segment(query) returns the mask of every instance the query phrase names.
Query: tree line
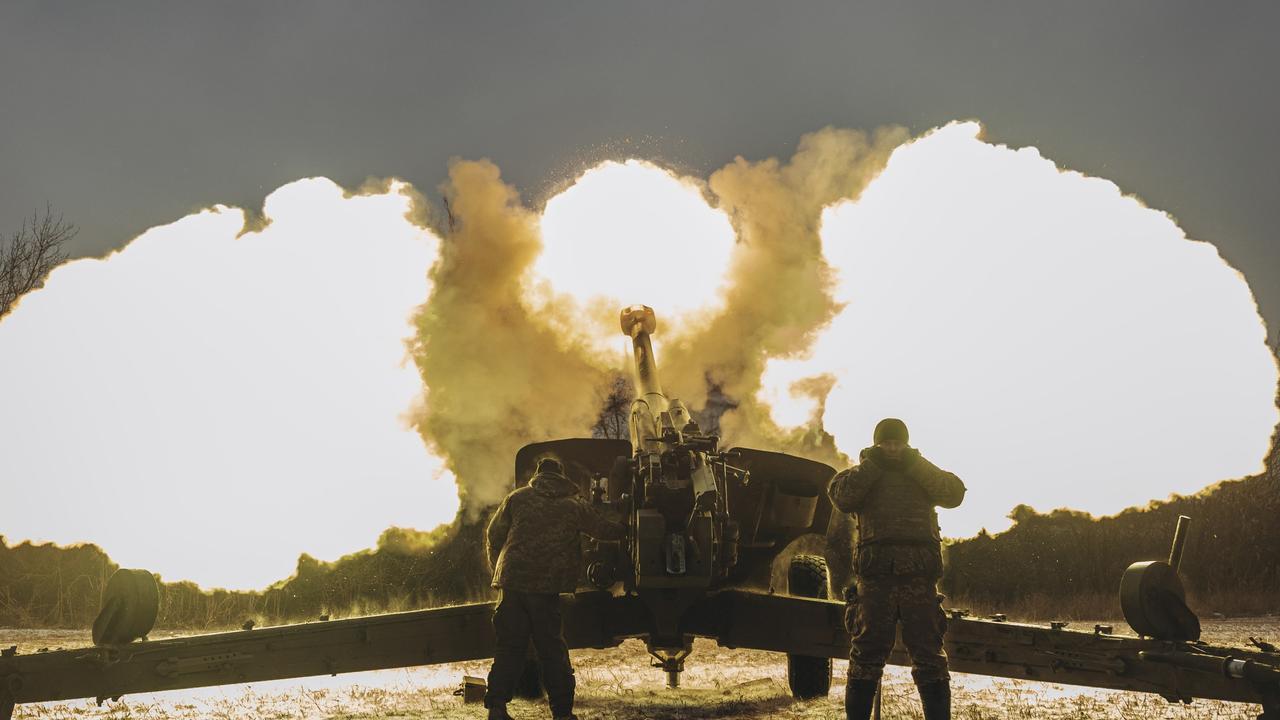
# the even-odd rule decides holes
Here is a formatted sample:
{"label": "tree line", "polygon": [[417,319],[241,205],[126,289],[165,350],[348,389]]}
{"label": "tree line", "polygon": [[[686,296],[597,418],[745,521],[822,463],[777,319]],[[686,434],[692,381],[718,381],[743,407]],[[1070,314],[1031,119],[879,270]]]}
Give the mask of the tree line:
{"label": "tree line", "polygon": [[[1192,608],[1201,613],[1248,614],[1280,610],[1280,472],[1273,454],[1268,473],[1223,483],[1192,496],[1176,497],[1100,519],[1065,508],[1042,514],[1024,505],[1014,509],[1012,529],[995,535],[983,534],[949,544],[942,590],[951,597],[948,606],[1000,609],[1025,616],[1071,616],[1074,600],[1101,598],[1105,605],[1085,603],[1077,614],[1106,619],[1120,616],[1116,592],[1123,570],[1134,561],[1167,558],[1177,517],[1182,513],[1193,518],[1180,567]],[[483,522],[458,521],[427,532],[398,528],[385,530],[375,547],[326,563],[303,553],[292,576],[261,591],[204,590],[191,582],[161,582],[160,628],[235,627],[248,620],[268,624],[422,608],[491,599],[482,541]],[[117,567],[98,546],[8,545],[0,536],[0,626],[87,627],[96,615],[107,579]]]}
{"label": "tree line", "polygon": [[[1280,480],[1274,473],[1223,483],[1198,495],[1173,498],[1097,520],[1085,513],[1062,509],[1040,514],[1025,505],[1013,510],[1013,528],[994,536],[985,533],[947,546],[947,569],[942,584],[943,592],[954,599],[951,605],[971,604],[987,610],[1008,609],[1012,614],[1033,615],[1062,608],[1059,614],[1110,618],[1119,616],[1118,586],[1124,570],[1134,561],[1167,559],[1179,514],[1192,518],[1179,570],[1192,608],[1202,614],[1253,614],[1280,610],[1280,490]],[[1072,601],[1086,599],[1082,606]]]}
{"label": "tree line", "polygon": [[[234,627],[251,620],[260,625],[429,607],[488,599],[491,593],[484,567],[481,524],[458,522],[427,532],[393,527],[383,532],[375,548],[345,556],[334,562],[323,562],[303,553],[292,576],[260,591],[204,590],[191,581],[166,582],[160,577],[160,612],[156,627],[169,629]],[[0,627],[89,627],[97,613],[108,578],[118,567],[100,547],[89,543],[67,547],[26,542],[11,547],[0,535]]]}

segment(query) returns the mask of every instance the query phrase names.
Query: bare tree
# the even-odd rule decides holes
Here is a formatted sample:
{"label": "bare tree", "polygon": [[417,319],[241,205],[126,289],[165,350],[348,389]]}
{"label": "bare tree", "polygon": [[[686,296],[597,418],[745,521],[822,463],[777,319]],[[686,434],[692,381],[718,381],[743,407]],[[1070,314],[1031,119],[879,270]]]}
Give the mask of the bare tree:
{"label": "bare tree", "polygon": [[50,271],[69,258],[63,246],[76,235],[78,230],[74,225],[66,222],[61,214],[54,216],[51,207],[47,206],[43,214],[34,211],[29,221],[25,221],[19,231],[0,245],[0,318],[8,312],[19,297],[41,286]]}
{"label": "bare tree", "polygon": [[634,391],[630,381],[625,375],[619,373],[614,376],[610,387],[610,391],[601,408],[601,412],[592,432],[592,437],[612,439],[626,439],[629,435],[629,424],[631,403],[634,396]]}

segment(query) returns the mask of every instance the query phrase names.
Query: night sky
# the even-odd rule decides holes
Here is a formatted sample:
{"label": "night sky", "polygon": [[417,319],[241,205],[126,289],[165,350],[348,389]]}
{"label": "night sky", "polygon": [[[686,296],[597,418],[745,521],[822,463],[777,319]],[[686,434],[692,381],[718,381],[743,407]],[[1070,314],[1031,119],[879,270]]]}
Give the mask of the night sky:
{"label": "night sky", "polygon": [[1174,217],[1191,238],[1209,241],[1247,278],[1276,339],[1280,320],[1280,175],[1277,152],[1280,5],[1269,3],[1128,2],[1124,3],[780,3],[734,2],[626,3],[245,3],[241,4],[5,2],[0,9],[0,234],[7,236],[47,202],[81,228],[73,255],[101,255],[148,228],[217,202],[257,208],[270,190],[299,177],[323,175],[352,188],[368,177],[401,176],[429,194],[445,177],[449,157],[490,158],[536,204],[595,160],[631,155],[653,158],[702,176],[740,155],[751,159],[789,155],[801,134],[829,125],[866,129],[899,123],[917,134],[955,119],[981,119],[991,141],[1034,146],[1061,166],[1104,177]]}

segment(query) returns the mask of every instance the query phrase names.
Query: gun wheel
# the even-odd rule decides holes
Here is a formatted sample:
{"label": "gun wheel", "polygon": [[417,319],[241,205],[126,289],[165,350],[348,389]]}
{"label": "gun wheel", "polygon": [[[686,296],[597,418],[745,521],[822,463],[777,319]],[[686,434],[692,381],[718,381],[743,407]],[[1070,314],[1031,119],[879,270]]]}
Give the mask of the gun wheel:
{"label": "gun wheel", "polygon": [[[829,658],[787,654],[788,683],[792,694],[796,699],[811,699],[827,696],[830,690],[832,673],[832,660]],[[822,557],[811,555],[797,555],[791,559],[788,572],[788,593],[795,596],[824,599],[828,597],[828,578],[826,562]]]}

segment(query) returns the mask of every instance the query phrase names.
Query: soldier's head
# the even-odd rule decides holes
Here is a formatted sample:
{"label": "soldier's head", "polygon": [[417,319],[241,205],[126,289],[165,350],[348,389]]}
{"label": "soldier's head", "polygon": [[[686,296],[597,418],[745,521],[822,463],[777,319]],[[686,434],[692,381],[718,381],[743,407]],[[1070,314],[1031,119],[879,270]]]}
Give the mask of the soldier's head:
{"label": "soldier's head", "polygon": [[898,460],[908,446],[909,433],[906,425],[902,420],[895,418],[885,418],[879,422],[875,428],[873,436],[873,444],[881,450],[886,458],[890,460]]}
{"label": "soldier's head", "polygon": [[565,472],[562,463],[557,459],[553,457],[543,457],[538,462],[536,468],[536,473],[554,475],[565,477]]}

